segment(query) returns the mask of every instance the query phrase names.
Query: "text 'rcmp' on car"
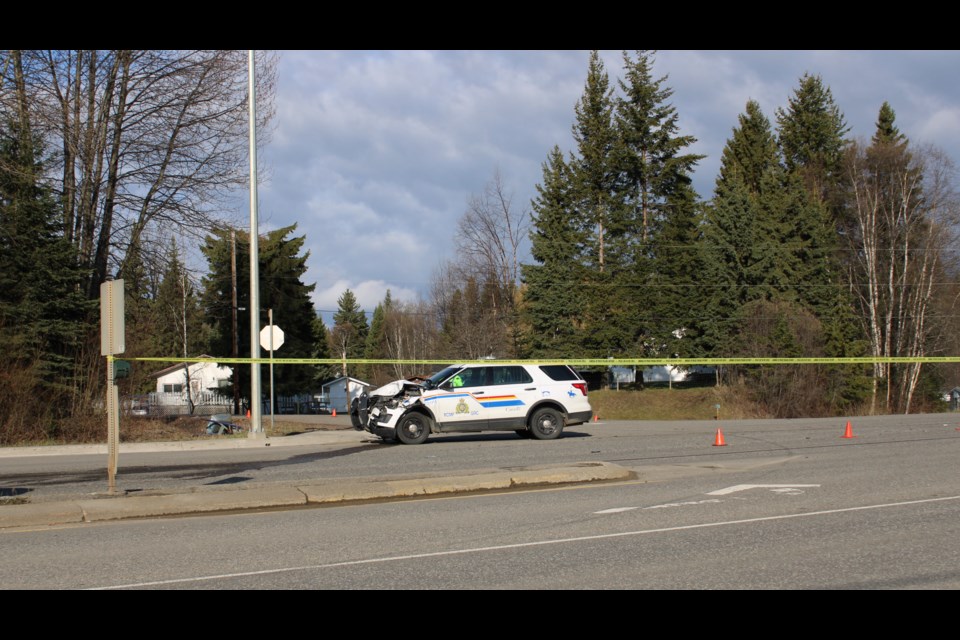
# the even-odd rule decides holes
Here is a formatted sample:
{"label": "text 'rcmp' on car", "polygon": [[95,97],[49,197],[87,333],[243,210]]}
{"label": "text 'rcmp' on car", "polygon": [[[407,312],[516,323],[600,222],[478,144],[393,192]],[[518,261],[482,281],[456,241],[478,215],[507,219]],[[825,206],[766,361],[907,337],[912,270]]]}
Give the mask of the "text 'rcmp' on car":
{"label": "text 'rcmp' on car", "polygon": [[356,398],[351,405],[351,419],[354,427],[406,444],[421,444],[433,433],[473,432],[489,430],[514,431],[521,437],[548,440],[558,438],[566,426],[588,422],[592,414],[587,395],[587,384],[578,373],[567,365],[483,364],[452,365],[425,379],[397,380]]}

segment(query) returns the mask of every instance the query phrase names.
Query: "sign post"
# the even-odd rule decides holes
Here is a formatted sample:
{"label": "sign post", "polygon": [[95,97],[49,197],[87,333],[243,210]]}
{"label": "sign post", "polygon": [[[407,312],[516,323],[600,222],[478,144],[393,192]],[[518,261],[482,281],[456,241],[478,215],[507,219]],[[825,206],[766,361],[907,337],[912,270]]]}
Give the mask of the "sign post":
{"label": "sign post", "polygon": [[116,492],[116,478],[118,459],[119,435],[119,396],[115,381],[115,365],[114,356],[123,353],[125,348],[124,291],[124,280],[109,280],[101,284],[100,292],[101,304],[101,354],[107,357],[107,387],[106,394],[108,441],[108,492],[112,494]]}
{"label": "sign post", "polygon": [[274,379],[273,356],[274,350],[279,348],[284,343],[284,332],[277,326],[273,325],[272,309],[268,309],[268,326],[263,328],[260,334],[260,341],[261,347],[269,351],[270,365],[270,402],[271,430],[274,430]]}

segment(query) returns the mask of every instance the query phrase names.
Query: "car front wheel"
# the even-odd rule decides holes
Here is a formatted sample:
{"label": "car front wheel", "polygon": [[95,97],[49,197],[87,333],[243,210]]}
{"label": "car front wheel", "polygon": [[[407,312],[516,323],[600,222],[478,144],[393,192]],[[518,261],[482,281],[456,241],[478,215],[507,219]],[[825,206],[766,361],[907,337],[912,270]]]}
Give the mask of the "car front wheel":
{"label": "car front wheel", "polygon": [[564,424],[562,415],[554,409],[550,408],[543,408],[535,412],[531,419],[530,428],[530,432],[533,438],[540,440],[549,440],[558,438],[561,434]]}
{"label": "car front wheel", "polygon": [[402,417],[396,427],[396,436],[397,440],[404,444],[421,444],[427,439],[430,434],[430,418],[420,413],[411,413]]}

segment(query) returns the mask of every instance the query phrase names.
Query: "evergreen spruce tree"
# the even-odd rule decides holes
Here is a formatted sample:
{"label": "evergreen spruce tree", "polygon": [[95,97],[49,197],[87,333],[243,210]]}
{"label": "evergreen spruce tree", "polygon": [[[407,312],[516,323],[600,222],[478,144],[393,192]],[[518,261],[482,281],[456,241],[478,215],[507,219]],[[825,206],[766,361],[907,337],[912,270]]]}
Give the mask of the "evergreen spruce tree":
{"label": "evergreen spruce tree", "polygon": [[[390,289],[388,289],[383,301],[377,305],[372,315],[365,345],[364,358],[369,359],[380,359],[385,358],[385,345],[386,317],[391,312],[393,305]],[[371,380],[383,380],[385,369],[384,365],[369,365],[367,369]]]}
{"label": "evergreen spruce tree", "polygon": [[736,170],[751,193],[759,194],[764,176],[779,163],[779,152],[770,122],[762,112],[759,104],[754,100],[749,100],[746,105],[745,112],[738,116],[739,127],[734,128],[732,136],[727,142],[722,152],[720,174],[720,181],[724,180],[728,172]]}
{"label": "evergreen spruce tree", "polygon": [[754,298],[756,291],[755,287],[758,233],[757,224],[760,213],[757,197],[749,188],[739,167],[731,166],[718,179],[713,200],[706,210],[702,241],[704,262],[704,298],[698,308],[702,314],[700,321],[701,349],[705,355],[720,357],[737,355],[732,351],[732,340],[736,334],[734,319],[739,308]]}
{"label": "evergreen spruce tree", "polygon": [[703,246],[707,289],[704,293],[702,344],[704,352],[719,355],[736,355],[731,350],[738,331],[736,319],[740,308],[754,300],[772,298],[776,283],[783,287],[786,276],[780,271],[786,266],[785,235],[778,207],[783,194],[780,188],[781,174],[778,152],[769,122],[756,102],[751,100],[724,148],[713,201],[707,210],[703,232]]}
{"label": "evergreen spruce tree", "polygon": [[[797,234],[804,240],[806,253],[800,257],[804,267],[795,278],[806,287],[803,302],[816,314],[828,339],[825,344],[825,354],[830,357],[856,357],[864,354],[864,336],[851,326],[854,302],[844,274],[852,273],[851,254],[840,251],[840,237],[852,237],[854,225],[843,202],[844,192],[843,160],[849,128],[828,87],[824,86],[820,77],[804,74],[787,108],[778,110],[779,143],[788,175],[789,186],[796,194],[798,180],[808,190],[809,202],[801,206],[796,224],[804,229]],[[865,384],[861,367],[828,368],[826,395],[835,399],[834,406],[849,406],[861,394]],[[878,136],[895,138],[900,134],[893,126],[893,112],[885,102],[878,119]]]}
{"label": "evergreen spruce tree", "polygon": [[202,324],[199,301],[184,264],[181,259],[175,241],[171,239],[167,256],[167,266],[163,274],[152,305],[153,316],[152,351],[149,355],[159,357],[195,357],[201,355],[204,348]]}
{"label": "evergreen spruce tree", "polygon": [[820,76],[805,74],[800,80],[800,84],[790,99],[786,109],[778,109],[779,144],[787,171],[799,173],[813,196],[820,202],[832,208],[835,204],[837,186],[841,178],[845,137],[849,130],[843,115],[834,101],[831,90],[824,85]]}
{"label": "evergreen spruce tree", "polygon": [[584,345],[589,355],[599,357],[621,353],[625,345],[623,322],[629,318],[629,285],[624,265],[627,258],[625,247],[627,225],[623,217],[624,210],[617,189],[620,171],[617,134],[613,123],[614,104],[608,76],[597,51],[592,51],[584,91],[576,106],[573,135],[577,148],[569,163],[573,198],[568,214],[576,218],[586,234],[579,258],[584,268],[584,278],[581,284],[583,297],[582,312]]}
{"label": "evergreen spruce tree", "polygon": [[652,253],[656,261],[656,270],[647,278],[649,297],[642,313],[648,324],[645,333],[649,349],[660,355],[691,357],[703,354],[703,302],[705,294],[703,285],[707,267],[704,258],[701,236],[702,218],[700,203],[691,187],[671,196],[670,206],[652,247]]}
{"label": "evergreen spruce tree", "polygon": [[[330,359],[333,357],[330,347],[330,337],[329,332],[321,316],[317,314],[314,319],[313,323],[313,350],[311,357],[317,359]],[[339,368],[335,365],[319,365],[313,367],[314,375],[312,390],[317,391],[321,389],[323,384],[338,377],[339,377]]]}
{"label": "evergreen spruce tree", "polygon": [[[351,359],[362,359],[364,355],[369,328],[365,313],[363,312],[352,291],[347,288],[338,300],[338,309],[333,316],[334,324],[331,334],[333,357]],[[352,365],[348,363],[345,375],[361,378],[366,377],[366,368],[361,365]]]}
{"label": "evergreen spruce tree", "polygon": [[[311,297],[315,284],[307,285],[302,281],[309,253],[302,253],[305,237],[288,237],[296,230],[296,224],[269,232],[259,240],[260,305],[259,320],[261,328],[268,325],[268,310],[273,309],[274,324],[284,330],[284,344],[276,355],[285,358],[315,358],[317,330],[315,309]],[[207,237],[202,250],[208,261],[209,270],[203,281],[202,301],[205,319],[212,331],[207,352],[214,357],[231,357],[234,350],[233,340],[236,336],[238,357],[250,358],[249,285],[249,235],[241,230],[236,232],[236,248],[232,248],[230,230],[220,230]],[[307,365],[274,365],[275,395],[284,395],[314,391],[314,384],[318,374],[314,367]],[[233,382],[240,385],[242,395],[249,398],[250,382],[250,367],[245,365],[234,366]],[[232,294],[231,253],[236,257],[237,307],[246,310],[237,313],[236,332],[232,326]],[[261,367],[261,380],[268,380],[269,372],[266,364]],[[256,351],[267,357],[258,344]]]}
{"label": "evergreen spruce tree", "polygon": [[[43,181],[42,144],[32,133],[27,118],[0,121],[0,376],[9,376],[11,386],[0,400],[0,417],[0,442],[20,429],[28,437],[43,436],[36,431],[54,424],[46,420],[55,420],[69,413],[91,380],[77,375],[77,359],[97,312],[97,301],[89,302],[81,292],[84,273],[77,267],[75,252],[63,236],[61,212],[57,200]],[[31,416],[29,424],[9,425],[6,420]],[[27,405],[7,406],[7,402],[16,402],[21,397]]]}
{"label": "evergreen spruce tree", "polygon": [[895,123],[895,112],[886,100],[882,105],[879,112],[872,141],[874,145],[879,145],[883,144],[892,145],[899,145],[907,142],[906,138],[899,130]]}
{"label": "evergreen spruce tree", "polygon": [[[273,322],[284,331],[283,349],[274,356],[288,358],[310,358],[314,354],[316,337],[314,321],[316,312],[311,296],[316,287],[315,283],[307,285],[302,278],[306,274],[309,252],[304,252],[305,236],[291,236],[296,230],[297,224],[267,232],[264,241],[260,243],[261,257],[260,277],[261,281],[260,298],[264,310],[273,309]],[[284,364],[274,366],[275,394],[286,395],[315,391],[311,387],[317,374],[312,365]],[[265,318],[260,326],[267,325]]]}
{"label": "evergreen spruce tree", "polygon": [[665,86],[666,76],[656,79],[653,75],[654,51],[637,51],[634,57],[624,51],[624,78],[618,82],[622,94],[616,101],[616,126],[619,142],[617,159],[620,170],[618,188],[622,210],[619,217],[625,266],[624,273],[619,279],[628,285],[617,292],[625,298],[628,321],[617,327],[631,349],[652,349],[656,354],[669,343],[668,353],[692,353],[695,339],[677,340],[676,335],[694,335],[695,284],[702,269],[698,249],[699,208],[691,177],[694,167],[703,156],[683,152],[697,139],[679,134],[679,116],[670,100],[673,90]]}
{"label": "evergreen spruce tree", "polygon": [[585,356],[582,313],[586,300],[583,284],[585,279],[585,268],[579,259],[587,238],[586,228],[574,214],[575,208],[571,171],[558,147],[554,147],[543,167],[543,182],[537,186],[538,196],[532,201],[533,225],[530,233],[532,264],[522,264],[524,291],[523,313],[526,330],[525,342],[528,355],[535,358],[569,358]]}
{"label": "evergreen spruce tree", "polygon": [[[691,173],[702,155],[683,153],[683,150],[696,142],[696,137],[679,135],[679,115],[669,100],[674,91],[664,85],[667,76],[654,80],[652,73],[653,51],[636,51],[636,60],[624,52],[624,79],[619,82],[623,96],[616,101],[616,123],[621,145],[623,174],[620,187],[631,210],[630,220],[634,229],[640,227],[640,241],[645,241],[667,217],[677,212],[677,203],[671,201],[673,197],[691,188]],[[689,200],[684,194],[678,201],[684,202]]]}
{"label": "evergreen spruce tree", "polygon": [[584,92],[575,108],[575,123],[573,127],[573,136],[577,146],[577,153],[570,163],[575,190],[575,209],[588,235],[585,258],[590,269],[601,272],[605,270],[612,226],[616,227],[611,234],[623,233],[616,217],[617,203],[613,202],[615,185],[618,175],[618,169],[613,158],[617,142],[616,133],[613,127],[613,99],[608,76],[596,50],[590,54],[588,73]]}
{"label": "evergreen spruce tree", "polygon": [[[591,357],[636,354],[663,341],[690,322],[675,311],[684,306],[692,290],[688,282],[698,271],[695,245],[699,212],[689,173],[701,156],[682,152],[696,140],[679,134],[676,110],[667,102],[673,92],[651,76],[652,54],[638,51],[636,59],[624,53],[625,79],[618,84],[623,95],[616,99],[597,52],[592,51],[583,95],[576,105],[573,132],[576,148],[566,163],[555,148],[545,167],[539,198],[534,201],[533,257],[538,264],[524,266],[524,305],[529,350],[534,354],[546,354],[569,348]],[[657,320],[665,314],[671,316],[667,326]],[[663,241],[657,242],[658,233],[665,230]],[[646,292],[659,291],[657,300]]]}

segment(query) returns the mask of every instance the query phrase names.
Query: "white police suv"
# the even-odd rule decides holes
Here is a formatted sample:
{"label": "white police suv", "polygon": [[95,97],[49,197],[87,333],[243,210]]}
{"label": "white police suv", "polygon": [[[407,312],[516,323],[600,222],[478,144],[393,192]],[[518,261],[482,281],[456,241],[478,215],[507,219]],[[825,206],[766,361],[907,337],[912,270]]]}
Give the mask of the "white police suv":
{"label": "white police suv", "polygon": [[470,432],[490,430],[513,430],[520,436],[546,440],[559,437],[565,426],[587,423],[593,413],[587,397],[587,383],[568,365],[503,364],[491,363],[451,365],[425,379],[397,380],[360,397],[352,403],[351,417],[354,427],[406,444],[422,444],[431,433]]}

